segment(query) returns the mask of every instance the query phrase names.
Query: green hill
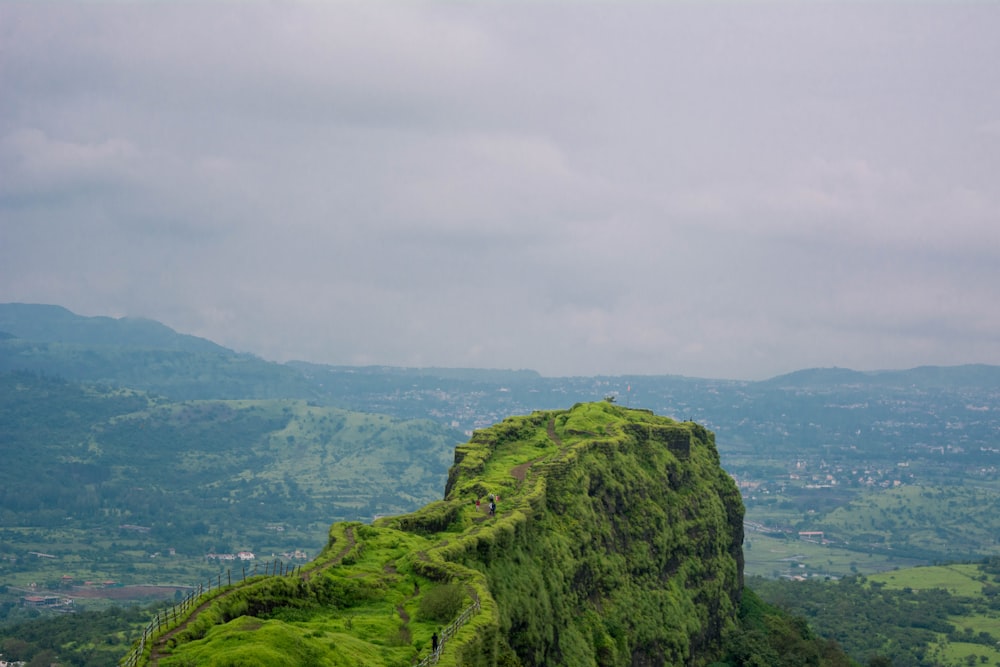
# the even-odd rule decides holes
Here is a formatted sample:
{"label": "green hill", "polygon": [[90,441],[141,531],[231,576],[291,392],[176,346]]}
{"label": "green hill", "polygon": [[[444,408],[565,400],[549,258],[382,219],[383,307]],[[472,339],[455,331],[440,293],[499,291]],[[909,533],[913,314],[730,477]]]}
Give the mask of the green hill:
{"label": "green hill", "polygon": [[[775,632],[789,641],[780,652],[761,639],[774,626],[773,615],[754,596],[744,599],[742,581],[742,504],[734,482],[720,467],[713,435],[700,426],[602,402],[511,418],[475,433],[468,443],[457,448],[444,499],[408,515],[381,519],[370,525],[341,523],[331,526],[329,547],[312,564],[290,576],[272,576],[221,589],[187,615],[173,616],[144,643],[140,662],[161,665],[410,665],[429,656],[437,637],[440,665],[705,665],[724,658],[734,664],[847,664],[835,650],[812,639],[805,627]],[[815,659],[803,663],[797,643],[808,647]],[[487,508],[491,498],[497,501],[495,517]]]}
{"label": "green hill", "polygon": [[61,306],[40,304],[5,303],[0,305],[0,330],[20,338],[43,342],[124,347],[141,347],[203,353],[207,352],[233,354],[233,352],[209,340],[185,334],[180,334],[159,322],[142,318],[87,317],[78,315]]}
{"label": "green hill", "polygon": [[0,371],[26,371],[87,383],[99,383],[151,392],[177,400],[212,399],[255,399],[292,398],[320,400],[324,393],[294,369],[245,354],[240,354],[205,339],[178,333],[156,321],[134,318],[83,317],[58,306],[9,303],[0,306]]}
{"label": "green hill", "polygon": [[[460,434],[428,420],[402,420],[314,405],[302,400],[175,401],[137,391],[81,384],[27,373],[0,373],[0,522],[0,585],[24,586],[31,582],[63,594],[60,578],[68,574],[77,582],[110,580],[131,584],[162,583],[193,584],[218,571],[221,563],[205,559],[207,553],[249,550],[264,554],[303,550],[313,555],[323,546],[329,523],[411,511],[439,496]],[[38,551],[51,558],[32,557]]]}

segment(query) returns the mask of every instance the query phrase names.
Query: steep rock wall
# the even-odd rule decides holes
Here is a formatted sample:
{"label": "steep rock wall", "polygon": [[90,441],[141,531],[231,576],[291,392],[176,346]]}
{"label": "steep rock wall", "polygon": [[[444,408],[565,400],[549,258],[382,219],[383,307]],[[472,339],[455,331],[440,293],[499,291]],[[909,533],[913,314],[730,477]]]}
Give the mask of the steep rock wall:
{"label": "steep rock wall", "polygon": [[709,658],[721,640],[724,628],[733,623],[742,589],[743,506],[733,480],[721,470],[712,435],[698,424],[674,422],[644,411],[626,410],[606,403],[581,406],[560,414],[542,413],[482,431],[459,453],[449,487],[448,499],[482,493],[480,461],[503,456],[513,443],[539,442],[542,434],[557,446],[559,454],[535,462],[525,470],[525,485],[536,484],[545,489],[517,530],[482,545],[462,559],[464,565],[484,572],[499,610],[499,634],[523,665],[666,665],[697,664]]}

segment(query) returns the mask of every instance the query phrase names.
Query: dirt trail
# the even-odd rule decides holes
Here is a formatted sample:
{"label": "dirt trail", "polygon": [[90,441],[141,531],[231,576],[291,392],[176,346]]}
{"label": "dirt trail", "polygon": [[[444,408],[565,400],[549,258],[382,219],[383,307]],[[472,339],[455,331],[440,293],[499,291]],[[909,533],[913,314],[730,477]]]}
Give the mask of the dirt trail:
{"label": "dirt trail", "polygon": [[400,618],[403,622],[404,629],[410,620],[410,617],[401,603],[396,606],[396,610]]}
{"label": "dirt trail", "polygon": [[[233,588],[218,596],[202,603],[178,625],[162,635],[160,635],[152,646],[149,664],[152,667],[158,667],[160,659],[167,655],[164,651],[169,640],[185,629],[205,609],[213,603],[226,597],[240,588]],[[320,568],[313,569],[302,575],[303,579],[307,581],[315,574],[341,562],[355,545],[354,531],[349,527],[345,529],[347,543],[333,558]]]}
{"label": "dirt trail", "polygon": [[561,439],[558,435],[555,430],[555,418],[550,418],[547,424],[547,434],[549,438],[561,448],[564,446]]}
{"label": "dirt trail", "polygon": [[510,470],[511,475],[521,483],[525,480],[527,470],[539,459],[534,459],[534,460],[526,462],[515,467]]}
{"label": "dirt trail", "polygon": [[[541,455],[540,457],[513,467],[510,471],[511,475],[520,482],[524,481],[528,470],[537,462],[547,457]],[[550,418],[547,424],[547,434],[550,440],[560,447],[564,445],[555,430],[555,422],[554,418]]]}
{"label": "dirt trail", "polygon": [[[183,622],[157,638],[151,649],[151,655],[149,664],[153,667],[158,667],[160,659],[166,656],[165,648],[169,640],[185,629],[205,609],[214,602],[222,599],[239,589],[234,588],[208,601],[201,603]],[[356,544],[352,529],[348,527],[344,530],[348,542],[336,555],[320,568],[313,569],[302,575],[303,579],[307,581],[314,575],[328,568],[340,563]],[[512,476],[520,482],[524,482],[528,470],[536,463],[546,457],[542,456],[532,460],[513,467],[510,472]],[[547,423],[547,435],[559,448],[564,445],[555,430],[555,421],[552,417]],[[397,605],[396,610],[405,626],[410,621],[409,616],[402,605]],[[478,602],[478,597],[470,586],[470,593]],[[489,511],[484,503],[481,511]],[[414,596],[418,594],[415,590]]]}

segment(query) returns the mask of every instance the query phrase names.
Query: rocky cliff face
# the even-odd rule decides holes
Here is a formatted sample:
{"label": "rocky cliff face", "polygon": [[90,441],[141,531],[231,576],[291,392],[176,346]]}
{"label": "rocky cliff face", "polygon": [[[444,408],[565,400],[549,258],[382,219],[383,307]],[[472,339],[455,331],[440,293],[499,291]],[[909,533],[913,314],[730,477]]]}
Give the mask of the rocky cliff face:
{"label": "rocky cliff face", "polygon": [[530,450],[532,443],[554,443],[556,453],[533,459],[525,472],[525,489],[534,485],[542,491],[513,531],[494,537],[463,557],[464,564],[485,573],[499,612],[499,634],[523,665],[663,665],[698,664],[711,656],[726,626],[733,623],[742,588],[743,505],[733,480],[721,470],[712,435],[698,424],[673,422],[644,411],[627,410],[604,403],[578,406],[563,413],[541,413],[509,421],[476,434],[469,444],[458,448],[447,493],[449,499],[470,498],[482,492],[480,461],[491,462],[513,449]]}
{"label": "rocky cliff face", "polygon": [[443,665],[706,665],[718,656],[725,630],[734,627],[742,589],[742,502],[733,480],[721,469],[712,434],[700,426],[602,402],[510,419],[479,432],[457,449],[444,500],[409,515],[378,520],[374,525],[338,524],[331,529],[331,546],[313,565],[291,577],[272,577],[222,592],[212,607],[152,643],[154,663],[235,665],[254,655],[253,664],[272,664],[333,665],[410,665],[420,660]]}

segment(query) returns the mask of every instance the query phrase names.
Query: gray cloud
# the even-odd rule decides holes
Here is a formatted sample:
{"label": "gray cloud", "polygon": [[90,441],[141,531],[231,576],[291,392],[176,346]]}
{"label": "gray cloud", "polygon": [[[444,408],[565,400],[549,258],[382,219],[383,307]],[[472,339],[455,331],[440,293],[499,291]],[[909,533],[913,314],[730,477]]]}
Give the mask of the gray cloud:
{"label": "gray cloud", "polygon": [[550,375],[660,373],[756,379],[807,366],[846,366],[863,369],[1000,361],[1000,198],[995,175],[1000,172],[1000,8],[987,3],[750,5],[675,3],[244,3],[0,4],[0,300],[58,303],[80,313],[145,316],[266,358],[325,362],[533,368]]}

